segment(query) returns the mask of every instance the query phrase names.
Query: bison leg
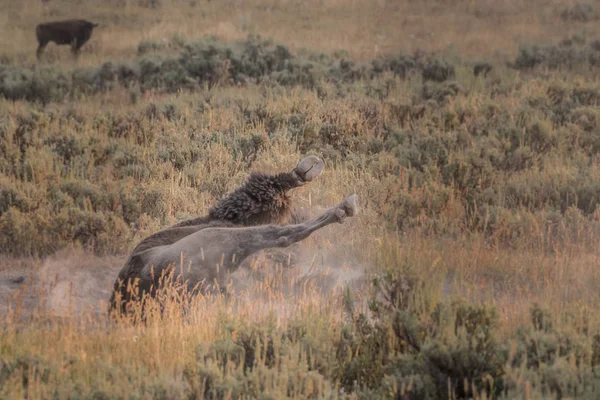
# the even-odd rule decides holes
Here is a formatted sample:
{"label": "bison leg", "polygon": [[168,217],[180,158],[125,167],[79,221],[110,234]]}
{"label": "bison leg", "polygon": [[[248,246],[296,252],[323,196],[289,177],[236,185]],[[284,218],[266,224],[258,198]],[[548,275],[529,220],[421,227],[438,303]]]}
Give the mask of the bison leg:
{"label": "bison leg", "polygon": [[84,34],[74,38],[71,44],[71,50],[75,57],[77,57],[82,46],[89,40],[91,34],[91,30],[90,32],[84,33]]}
{"label": "bison leg", "polygon": [[48,43],[49,42],[39,42],[39,44],[36,53],[36,57],[39,61],[40,60],[43,52]]}
{"label": "bison leg", "polygon": [[263,227],[249,228],[252,232],[252,239],[242,245],[246,247],[253,253],[263,249],[277,247],[287,247],[292,244],[304,240],[314,232],[334,222],[343,223],[347,216],[353,217],[357,212],[357,196],[353,195],[348,197],[334,207],[329,209],[317,217],[308,222],[293,225],[283,226],[267,226]]}
{"label": "bison leg", "polygon": [[73,39],[73,40],[71,43],[71,51],[74,57],[77,58],[79,54],[79,50],[81,46],[78,41],[77,39]]}
{"label": "bison leg", "polygon": [[75,38],[71,43],[71,50],[74,57],[77,58],[79,54],[81,48],[87,41],[88,40],[84,37],[85,38]]}
{"label": "bison leg", "polygon": [[316,231],[330,224],[337,222],[342,223],[347,216],[354,216],[357,211],[357,196],[352,195],[312,220],[304,223],[284,226],[268,225],[239,228],[208,228],[190,235],[155,253],[148,263],[155,265],[179,264],[182,259],[185,266],[177,271],[187,281],[190,287],[201,281],[211,282],[216,279],[220,282],[226,280],[228,274],[233,273],[245,258],[261,250],[278,247],[287,247],[306,238]]}

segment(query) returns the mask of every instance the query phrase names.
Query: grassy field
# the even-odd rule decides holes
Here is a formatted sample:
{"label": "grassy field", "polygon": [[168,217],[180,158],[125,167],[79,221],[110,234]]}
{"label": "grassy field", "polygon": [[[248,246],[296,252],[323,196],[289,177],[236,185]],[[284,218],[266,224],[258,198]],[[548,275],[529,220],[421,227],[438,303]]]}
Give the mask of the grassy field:
{"label": "grassy field", "polygon": [[[3,1],[0,23],[0,398],[13,399],[243,399],[320,398],[363,399],[497,399],[598,398],[600,394],[600,294],[600,157],[600,4],[594,2],[315,0],[296,1],[94,0]],[[317,232],[295,250],[296,265],[286,269],[262,259],[237,273],[233,297],[195,297],[191,313],[182,316],[170,302],[164,315],[152,315],[147,324],[105,323],[109,290],[129,251],[144,237],[185,218],[200,215],[253,171],[276,172],[292,168],[306,153],[321,156],[327,167],[318,179],[292,193],[295,203],[315,214],[351,193],[359,194],[361,215]],[[67,47],[48,46],[43,63],[35,63],[35,25],[40,22],[79,16],[101,24],[74,62]]]}
{"label": "grassy field", "polygon": [[[473,59],[514,54],[523,43],[554,42],[577,33],[584,29],[594,36],[600,28],[592,22],[599,16],[593,2],[581,3],[552,0],[534,0],[526,3],[510,0],[499,3],[491,0],[477,1],[405,1],[311,0],[305,1],[283,0],[267,0],[244,2],[233,1],[157,0],[109,0],[105,2],[52,0],[45,3],[37,0],[25,0],[17,2],[4,1],[1,24],[3,28],[0,46],[9,58],[25,62],[32,62],[36,45],[34,27],[37,23],[65,18],[86,18],[103,24],[103,28],[96,31],[87,56],[82,62],[96,64],[115,58],[132,58],[139,43],[144,40],[170,40],[175,34],[188,38],[196,38],[207,35],[216,35],[225,40],[245,39],[248,34],[259,34],[285,44],[294,52],[304,48],[332,53],[344,48],[355,60],[369,61],[378,56],[401,51],[411,53],[416,50],[429,51],[442,51],[452,47],[459,55]],[[566,12],[567,18],[560,17]]]}

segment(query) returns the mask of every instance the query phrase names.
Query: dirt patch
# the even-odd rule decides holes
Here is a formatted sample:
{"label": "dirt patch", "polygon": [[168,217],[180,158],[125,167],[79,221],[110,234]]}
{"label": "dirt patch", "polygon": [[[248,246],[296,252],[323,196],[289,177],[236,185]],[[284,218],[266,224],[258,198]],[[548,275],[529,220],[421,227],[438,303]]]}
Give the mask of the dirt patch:
{"label": "dirt patch", "polygon": [[4,318],[11,313],[16,313],[24,318],[39,313],[60,317],[87,314],[98,315],[106,312],[110,290],[116,276],[126,257],[107,257],[101,258],[80,250],[69,249],[61,251],[44,260],[28,259],[0,259],[0,317]]}
{"label": "dirt patch", "polygon": [[[26,259],[0,259],[0,318],[4,319],[11,314],[25,319],[37,314],[60,318],[74,316],[100,320],[107,317],[108,303],[114,282],[127,256],[98,257],[82,250],[66,249],[44,260]],[[266,294],[275,291],[286,297],[286,303],[292,304],[309,289],[325,293],[347,284],[357,287],[362,285],[365,267],[354,261],[346,250],[334,246],[333,238],[328,235],[330,229],[325,229],[301,244],[287,249],[277,249],[273,252],[262,252],[247,260],[232,276],[231,290],[236,294],[250,295],[258,301]],[[338,230],[345,227],[335,226]]]}

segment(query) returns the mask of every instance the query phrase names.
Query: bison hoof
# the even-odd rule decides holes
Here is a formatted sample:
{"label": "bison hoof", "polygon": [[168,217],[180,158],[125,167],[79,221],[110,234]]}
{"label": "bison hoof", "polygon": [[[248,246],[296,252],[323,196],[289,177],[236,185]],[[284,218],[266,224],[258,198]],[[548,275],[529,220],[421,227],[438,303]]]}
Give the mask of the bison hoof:
{"label": "bison hoof", "polygon": [[296,174],[305,182],[309,182],[313,180],[323,172],[324,166],[324,162],[319,158],[315,156],[307,156],[300,161],[297,165],[295,169]]}
{"label": "bison hoof", "polygon": [[340,205],[341,208],[343,208],[347,216],[351,217],[355,216],[358,212],[359,209],[358,204],[358,198],[356,194],[354,194],[344,199]]}
{"label": "bison hoof", "polygon": [[346,217],[346,213],[343,209],[339,208],[337,208],[334,213],[336,219],[339,224],[344,223],[345,217]]}

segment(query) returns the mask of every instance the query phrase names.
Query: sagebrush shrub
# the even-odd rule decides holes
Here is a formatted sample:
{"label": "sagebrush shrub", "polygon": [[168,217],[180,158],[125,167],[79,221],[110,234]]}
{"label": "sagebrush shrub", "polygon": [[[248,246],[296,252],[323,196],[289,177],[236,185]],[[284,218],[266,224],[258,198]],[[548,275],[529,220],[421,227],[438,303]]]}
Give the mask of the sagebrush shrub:
{"label": "sagebrush shrub", "polygon": [[562,19],[568,21],[587,22],[598,19],[600,15],[596,10],[593,4],[585,3],[575,3],[574,5],[567,7],[562,11],[560,15]]}
{"label": "sagebrush shrub", "polygon": [[455,70],[454,66],[445,61],[436,59],[431,62],[426,64],[423,68],[422,75],[423,81],[429,81],[442,82],[451,79],[455,78]]}

